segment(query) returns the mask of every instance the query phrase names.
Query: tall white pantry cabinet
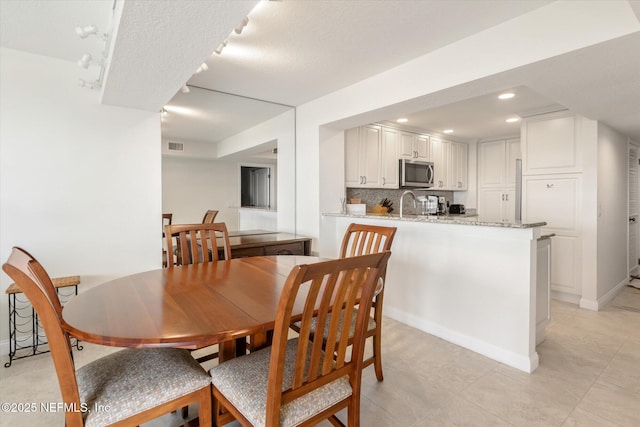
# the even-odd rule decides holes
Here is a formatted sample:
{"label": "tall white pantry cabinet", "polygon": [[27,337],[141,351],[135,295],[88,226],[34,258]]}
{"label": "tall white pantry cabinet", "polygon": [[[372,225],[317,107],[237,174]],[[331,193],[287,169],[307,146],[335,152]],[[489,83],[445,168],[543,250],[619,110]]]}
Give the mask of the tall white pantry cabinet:
{"label": "tall white pantry cabinet", "polygon": [[583,262],[582,252],[584,233],[581,216],[583,191],[583,171],[581,147],[580,141],[583,135],[582,128],[586,119],[566,111],[562,111],[525,118],[521,127],[521,143],[523,163],[522,196],[523,222],[545,221],[547,224],[542,233],[555,233],[552,238],[551,285],[553,297],[578,304],[582,293],[581,273]]}
{"label": "tall white pantry cabinet", "polygon": [[504,140],[486,141],[478,144],[478,209],[484,219],[499,222],[515,222],[516,182],[516,159],[522,159],[519,137]]}

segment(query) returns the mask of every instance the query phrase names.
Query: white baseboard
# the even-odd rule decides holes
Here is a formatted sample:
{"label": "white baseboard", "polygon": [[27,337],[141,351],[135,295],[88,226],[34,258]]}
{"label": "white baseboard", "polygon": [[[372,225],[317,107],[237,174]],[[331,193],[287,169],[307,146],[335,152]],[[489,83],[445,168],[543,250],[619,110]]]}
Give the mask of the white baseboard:
{"label": "white baseboard", "polygon": [[578,305],[580,304],[580,299],[581,299],[580,295],[572,294],[564,292],[551,290],[551,298],[553,299]]}
{"label": "white baseboard", "polygon": [[606,306],[610,302],[614,299],[617,294],[626,286],[630,283],[627,277],[619,283],[604,295],[595,301],[591,300],[587,300],[583,298],[580,301],[580,307],[588,310],[598,311]]}
{"label": "white baseboard", "polygon": [[528,373],[532,373],[538,366],[539,362],[539,358],[536,351],[529,357],[521,355],[478,339],[444,327],[433,322],[422,319],[408,314],[399,310],[391,308],[385,311],[385,315],[391,318],[465,348],[507,365]]}

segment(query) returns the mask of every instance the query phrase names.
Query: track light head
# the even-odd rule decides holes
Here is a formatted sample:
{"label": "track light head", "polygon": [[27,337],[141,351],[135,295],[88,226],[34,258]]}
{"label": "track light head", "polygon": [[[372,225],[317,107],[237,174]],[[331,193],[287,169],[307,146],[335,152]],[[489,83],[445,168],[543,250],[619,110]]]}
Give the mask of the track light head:
{"label": "track light head", "polygon": [[225,40],[214,50],[214,54],[215,53],[219,55],[223,52],[222,51],[226,46],[228,42],[229,41]]}
{"label": "track light head", "polygon": [[94,25],[89,25],[91,26],[77,27],[75,28],[76,33],[80,38],[84,39],[88,37],[90,35],[95,35],[99,32],[98,31],[97,27]]}
{"label": "track light head", "polygon": [[190,91],[190,89],[186,84],[182,86],[180,90],[183,93],[189,93]]}
{"label": "track light head", "polygon": [[84,53],[81,58],[77,63],[79,67],[86,69],[88,69],[89,66],[92,60],[92,58],[91,54],[87,53]]}
{"label": "track light head", "polygon": [[206,71],[210,68],[208,66],[205,61],[205,63],[203,63],[197,68],[195,72],[196,74],[200,74],[201,72]]}
{"label": "track light head", "polygon": [[249,20],[248,17],[245,17],[241,22],[234,30],[235,33],[237,34],[241,34],[244,28],[248,24]]}
{"label": "track light head", "polygon": [[92,82],[84,80],[85,79],[80,78],[78,81],[79,86],[81,87],[85,87],[93,90],[93,89],[97,88],[101,86],[101,82],[100,81],[96,81]]}

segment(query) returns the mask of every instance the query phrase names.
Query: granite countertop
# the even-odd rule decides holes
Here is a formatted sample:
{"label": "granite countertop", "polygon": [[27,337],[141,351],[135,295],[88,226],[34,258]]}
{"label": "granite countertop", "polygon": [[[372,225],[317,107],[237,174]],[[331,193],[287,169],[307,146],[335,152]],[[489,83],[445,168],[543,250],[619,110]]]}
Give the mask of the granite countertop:
{"label": "granite countertop", "polygon": [[482,216],[474,215],[456,214],[435,216],[408,214],[404,214],[402,218],[397,214],[376,214],[372,213],[356,214],[334,212],[332,213],[323,213],[324,216],[330,216],[377,219],[416,222],[452,224],[509,228],[531,228],[545,226],[547,222],[523,223],[521,221],[509,222],[500,222],[483,220]]}

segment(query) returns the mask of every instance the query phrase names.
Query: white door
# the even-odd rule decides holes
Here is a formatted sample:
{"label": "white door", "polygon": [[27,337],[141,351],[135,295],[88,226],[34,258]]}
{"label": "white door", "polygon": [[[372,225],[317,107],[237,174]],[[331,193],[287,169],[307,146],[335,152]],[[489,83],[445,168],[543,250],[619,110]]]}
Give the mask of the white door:
{"label": "white door", "polygon": [[640,243],[639,231],[640,233],[639,200],[639,181],[638,183],[639,175],[639,155],[637,147],[630,145],[629,150],[629,169],[628,173],[629,183],[629,212],[628,244],[629,248],[628,253],[628,270],[630,275],[636,275],[639,273],[638,268],[639,255],[638,246]]}

